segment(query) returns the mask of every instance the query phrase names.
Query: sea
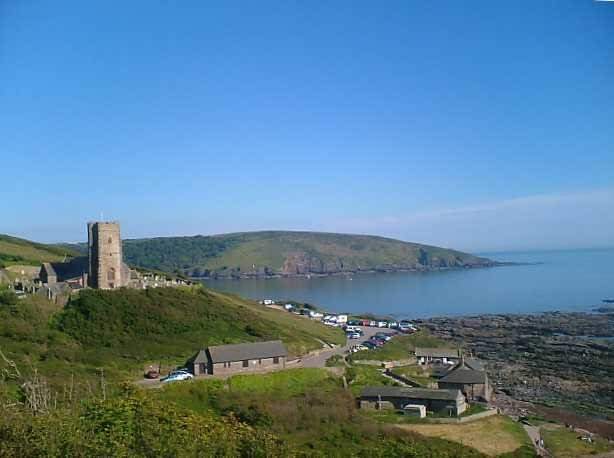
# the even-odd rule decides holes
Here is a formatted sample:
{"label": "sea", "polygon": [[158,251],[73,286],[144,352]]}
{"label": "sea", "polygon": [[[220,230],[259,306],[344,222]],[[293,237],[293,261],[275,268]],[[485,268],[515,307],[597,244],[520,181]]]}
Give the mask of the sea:
{"label": "sea", "polygon": [[495,260],[513,262],[519,264],[498,267],[439,271],[420,273],[409,272],[358,274],[344,276],[225,280],[206,280],[206,285],[217,290],[234,293],[253,299],[291,300],[311,303],[331,312],[370,313],[404,319],[485,314],[520,314],[553,311],[589,312],[601,305],[603,299],[614,298],[614,248],[606,249],[485,253],[479,254]]}

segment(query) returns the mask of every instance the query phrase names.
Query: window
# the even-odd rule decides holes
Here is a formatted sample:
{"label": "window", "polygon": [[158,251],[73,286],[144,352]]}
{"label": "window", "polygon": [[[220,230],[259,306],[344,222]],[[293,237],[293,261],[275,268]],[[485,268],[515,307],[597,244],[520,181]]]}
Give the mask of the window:
{"label": "window", "polygon": [[108,239],[108,244],[112,244],[112,239],[110,236]]}
{"label": "window", "polygon": [[243,362],[242,366],[245,368],[249,366],[249,360],[243,360],[242,364]]}
{"label": "window", "polygon": [[116,269],[112,268],[108,271],[107,276],[108,281],[114,281],[115,279],[115,270]]}
{"label": "window", "polygon": [[259,365],[263,364],[262,363],[262,359],[259,359],[258,362]]}
{"label": "window", "polygon": [[274,357],[273,360],[273,364],[279,364],[279,357]]}

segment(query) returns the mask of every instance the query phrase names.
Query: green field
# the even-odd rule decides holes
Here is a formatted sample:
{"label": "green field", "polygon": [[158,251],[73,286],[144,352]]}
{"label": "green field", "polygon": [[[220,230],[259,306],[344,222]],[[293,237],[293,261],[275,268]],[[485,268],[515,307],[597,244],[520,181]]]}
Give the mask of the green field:
{"label": "green field", "polygon": [[0,267],[5,266],[18,264],[29,265],[39,265],[43,262],[61,261],[66,257],[71,257],[77,254],[75,251],[69,248],[41,244],[18,238],[6,235],[0,234]]}
{"label": "green field", "polygon": [[560,425],[547,424],[540,428],[545,447],[550,451],[555,458],[572,458],[585,455],[587,456],[614,451],[614,445],[610,444],[605,440],[601,438],[595,437],[593,443],[589,443],[580,439],[581,434],[568,429]]}
{"label": "green field", "polygon": [[420,331],[413,334],[407,335],[398,335],[394,337],[383,346],[372,350],[365,350],[354,353],[350,356],[351,361],[368,360],[386,361],[405,360],[411,357],[410,352],[414,351],[416,346],[421,347],[442,347],[446,345],[444,341],[428,334],[426,331]]}
{"label": "green field", "polygon": [[392,368],[391,371],[396,374],[405,377],[422,386],[427,387],[435,381],[435,379],[431,377],[431,373],[430,369],[416,364],[411,365],[401,366]]}

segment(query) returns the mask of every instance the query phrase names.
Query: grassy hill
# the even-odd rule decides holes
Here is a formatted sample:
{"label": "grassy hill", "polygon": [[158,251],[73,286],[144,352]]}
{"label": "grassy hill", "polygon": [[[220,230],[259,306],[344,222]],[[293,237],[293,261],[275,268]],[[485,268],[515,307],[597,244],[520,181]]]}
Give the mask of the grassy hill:
{"label": "grassy hill", "polygon": [[276,274],[291,275],[316,274],[330,274],[346,272],[411,269],[424,270],[444,268],[473,267],[494,265],[493,261],[454,250],[373,236],[307,232],[267,231],[261,232],[240,233],[210,236],[174,237],[124,240],[124,255],[127,262],[133,265],[170,272],[179,272],[196,276],[259,276]]}
{"label": "grassy hill", "polygon": [[[94,374],[98,368],[104,368],[108,377],[119,380],[126,377],[133,378],[142,373],[143,365],[148,362],[161,362],[168,367],[183,364],[194,352],[207,345],[277,339],[285,342],[291,354],[298,355],[321,347],[321,342],[342,343],[346,339],[341,331],[292,314],[264,307],[250,301],[198,287],[190,288],[163,288],[147,290],[84,290],[63,309],[43,299],[35,297],[18,301],[7,292],[0,294],[0,350],[24,370],[37,369],[51,379],[61,380],[75,372],[85,379]],[[0,374],[3,362],[0,358]]]}
{"label": "grassy hill", "polygon": [[39,265],[43,262],[61,261],[66,257],[76,256],[78,253],[74,250],[68,247],[63,247],[52,245],[46,245],[2,234],[0,234],[0,267],[16,264],[25,265]]}

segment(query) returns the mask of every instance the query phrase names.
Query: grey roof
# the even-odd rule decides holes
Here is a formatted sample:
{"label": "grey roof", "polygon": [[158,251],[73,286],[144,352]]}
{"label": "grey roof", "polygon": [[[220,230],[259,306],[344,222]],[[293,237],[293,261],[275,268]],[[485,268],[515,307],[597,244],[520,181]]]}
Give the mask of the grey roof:
{"label": "grey roof", "polygon": [[201,350],[198,352],[192,357],[188,360],[188,363],[194,363],[196,364],[205,363],[208,361],[207,357],[206,352],[205,350]]}
{"label": "grey roof", "polygon": [[272,341],[226,345],[208,347],[207,350],[211,358],[212,363],[226,362],[248,360],[277,357],[284,357],[288,354],[284,345],[280,340]]}
{"label": "grey roof", "polygon": [[87,273],[89,269],[87,257],[78,257],[70,259],[68,262],[63,262],[43,263],[44,268],[48,265],[47,271],[48,275],[55,275],[58,277],[58,281],[63,281],[74,278],[80,277],[83,273]]}
{"label": "grey roof", "polygon": [[52,264],[48,262],[46,262],[42,264],[41,270],[45,270],[47,276],[57,276],[57,274]]}
{"label": "grey roof", "polygon": [[474,370],[470,368],[463,362],[462,362],[446,375],[440,379],[440,382],[447,383],[470,384],[484,384],[486,381],[486,372],[482,370]]}
{"label": "grey roof", "polygon": [[451,369],[452,371],[452,367],[451,365],[443,364],[436,364],[431,366],[431,372],[433,377],[440,378],[447,374]]}
{"label": "grey roof", "polygon": [[422,357],[449,358],[459,358],[459,349],[443,348],[437,348],[415,347],[415,353],[417,357]]}
{"label": "grey roof", "polygon": [[479,359],[473,358],[465,358],[464,361],[465,365],[469,368],[478,371],[484,371],[485,369],[483,363]]}
{"label": "grey roof", "polygon": [[379,397],[383,399],[392,397],[399,398],[433,400],[455,400],[463,396],[459,390],[441,389],[428,389],[388,386],[379,386],[377,387],[365,387],[361,393],[361,398],[368,398]]}

